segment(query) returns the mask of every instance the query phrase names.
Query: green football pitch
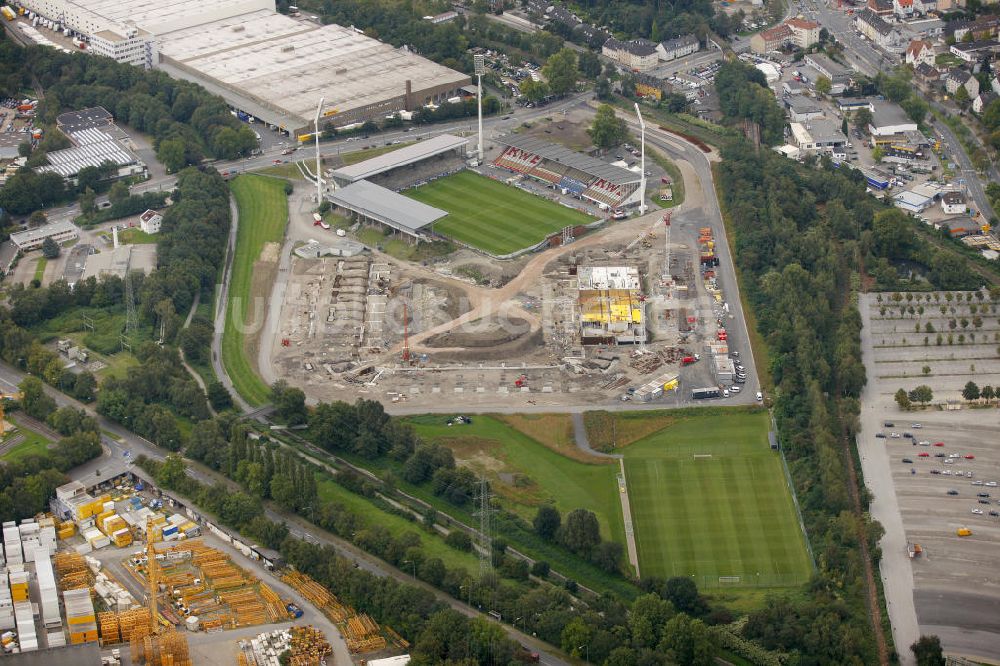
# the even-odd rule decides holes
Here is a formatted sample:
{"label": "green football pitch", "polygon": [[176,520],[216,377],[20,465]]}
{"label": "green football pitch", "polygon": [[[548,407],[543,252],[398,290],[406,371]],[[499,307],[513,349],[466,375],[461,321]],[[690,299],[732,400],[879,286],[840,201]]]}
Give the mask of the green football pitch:
{"label": "green football pitch", "polygon": [[469,171],[462,171],[403,192],[409,197],[448,212],[447,216],[434,223],[433,231],[495,255],[504,255],[537,244],[547,236],[569,226],[590,224],[595,219],[583,213]]}
{"label": "green football pitch", "polygon": [[808,579],[812,568],[778,453],[769,448],[767,437],[769,422],[766,412],[689,418],[631,445],[624,450],[627,481],[641,576],[692,576],[700,587],[799,585]]}

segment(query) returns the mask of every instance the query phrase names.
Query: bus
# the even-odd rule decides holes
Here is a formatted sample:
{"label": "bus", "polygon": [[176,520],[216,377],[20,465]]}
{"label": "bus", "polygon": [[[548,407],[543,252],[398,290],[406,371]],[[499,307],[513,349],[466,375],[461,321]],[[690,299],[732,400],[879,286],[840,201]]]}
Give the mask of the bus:
{"label": "bus", "polygon": [[706,388],[698,388],[692,390],[692,399],[699,399],[718,398],[720,395],[720,389],[716,387],[710,387]]}

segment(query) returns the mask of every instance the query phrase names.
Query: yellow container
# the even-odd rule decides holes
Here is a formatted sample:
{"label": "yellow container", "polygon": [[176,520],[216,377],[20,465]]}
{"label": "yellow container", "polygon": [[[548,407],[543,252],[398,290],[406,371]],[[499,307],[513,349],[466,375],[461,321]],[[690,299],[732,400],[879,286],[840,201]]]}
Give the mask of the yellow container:
{"label": "yellow container", "polygon": [[96,629],[88,631],[74,632],[70,632],[70,644],[80,644],[88,642],[96,641],[98,640],[97,631]]}
{"label": "yellow container", "polygon": [[68,617],[67,620],[70,625],[75,625],[93,623],[96,621],[94,614],[91,614],[83,616]]}

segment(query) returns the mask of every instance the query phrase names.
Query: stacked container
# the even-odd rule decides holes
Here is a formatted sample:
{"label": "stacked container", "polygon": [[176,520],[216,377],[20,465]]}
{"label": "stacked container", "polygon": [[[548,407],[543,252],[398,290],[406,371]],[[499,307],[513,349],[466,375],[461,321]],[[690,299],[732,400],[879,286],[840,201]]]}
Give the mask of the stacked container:
{"label": "stacked container", "polygon": [[42,621],[47,630],[60,629],[62,625],[55,577],[50,558],[46,548],[37,548],[34,553],[36,575],[40,596]]}
{"label": "stacked container", "polygon": [[18,571],[10,571],[9,576],[11,596],[14,603],[23,602],[28,601],[28,585],[29,575],[27,571],[22,570]]}
{"label": "stacked container", "polygon": [[102,548],[110,544],[110,539],[99,530],[95,528],[92,528],[83,533],[84,538],[94,550]]}
{"label": "stacked container", "polygon": [[38,524],[33,521],[25,521],[19,526],[20,536],[24,559],[27,562],[33,562],[36,549],[40,547],[39,528]]}
{"label": "stacked container", "polygon": [[3,531],[4,549],[7,567],[17,564],[23,564],[24,560],[21,545],[20,533],[16,525],[13,521],[3,522]]}
{"label": "stacked container", "polygon": [[8,583],[8,575],[6,569],[0,569],[0,630],[6,631],[15,628],[13,609],[13,601]]}
{"label": "stacked container", "polygon": [[129,546],[132,542],[132,535],[129,529],[123,527],[122,529],[115,531],[111,536],[114,543],[118,548]]}
{"label": "stacked container", "polygon": [[32,604],[27,601],[15,601],[14,608],[19,647],[21,652],[33,651],[38,649],[38,641],[33,617]]}
{"label": "stacked container", "polygon": [[64,591],[63,594],[70,639],[70,644],[78,644],[97,640],[98,636],[96,617],[89,589],[81,589]]}

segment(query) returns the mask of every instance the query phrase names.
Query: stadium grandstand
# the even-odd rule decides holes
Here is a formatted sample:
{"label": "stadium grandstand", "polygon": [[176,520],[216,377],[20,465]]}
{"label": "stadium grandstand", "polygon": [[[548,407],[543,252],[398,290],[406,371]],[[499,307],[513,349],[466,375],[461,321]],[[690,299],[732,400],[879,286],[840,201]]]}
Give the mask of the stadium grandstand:
{"label": "stadium grandstand", "polygon": [[448,134],[442,134],[392,151],[355,164],[341,167],[333,170],[331,175],[338,186],[344,186],[364,180],[372,181],[390,176],[395,172],[409,167],[412,172],[418,165],[429,163],[436,158],[440,160],[449,158],[462,160],[465,156],[468,139]]}
{"label": "stadium grandstand", "polygon": [[366,180],[361,180],[331,192],[327,197],[332,204],[358,220],[368,224],[378,224],[412,241],[429,240],[424,230],[436,221],[447,215],[447,212],[417,201]]}
{"label": "stadium grandstand", "polygon": [[536,138],[513,135],[497,140],[504,147],[500,154],[493,162],[494,166],[533,178],[545,184],[594,203],[605,208],[616,208],[639,203],[639,186],[642,174],[608,164],[600,160]]}

